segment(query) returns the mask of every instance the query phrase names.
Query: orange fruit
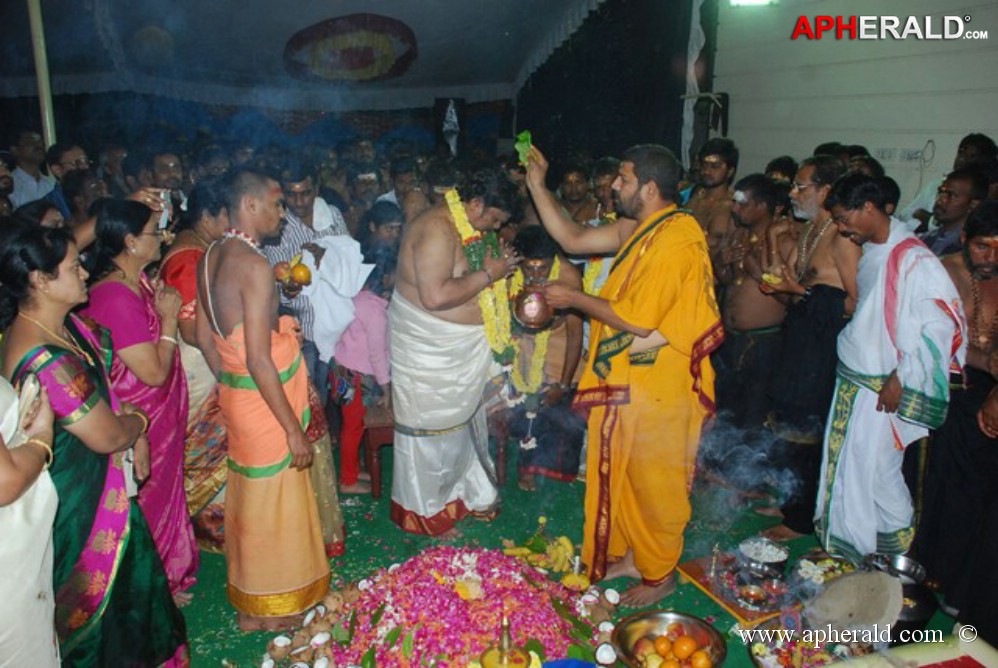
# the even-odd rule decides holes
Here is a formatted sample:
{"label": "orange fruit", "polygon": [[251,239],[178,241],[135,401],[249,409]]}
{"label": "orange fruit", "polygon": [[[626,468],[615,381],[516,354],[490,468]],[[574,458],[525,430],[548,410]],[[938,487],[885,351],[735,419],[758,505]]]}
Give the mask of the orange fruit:
{"label": "orange fruit", "polygon": [[692,668],[713,668],[713,663],[711,657],[706,651],[701,649],[694,652],[690,658],[690,663]]}
{"label": "orange fruit", "polygon": [[290,274],[293,281],[301,285],[310,285],[312,277],[309,268],[303,264],[296,264],[291,269]]}
{"label": "orange fruit", "polygon": [[684,635],[675,640],[672,646],[672,650],[678,660],[682,661],[690,657],[695,652],[698,650],[698,644],[692,637]]}
{"label": "orange fruit", "polygon": [[674,659],[668,659],[661,664],[659,668],[682,668],[680,662]]}
{"label": "orange fruit", "polygon": [[291,277],[291,265],[287,262],[279,262],[274,267],[275,279],[283,283],[287,283]]}
{"label": "orange fruit", "polygon": [[661,657],[666,658],[670,651],[672,646],[671,640],[666,636],[658,636],[654,641],[655,652]]}

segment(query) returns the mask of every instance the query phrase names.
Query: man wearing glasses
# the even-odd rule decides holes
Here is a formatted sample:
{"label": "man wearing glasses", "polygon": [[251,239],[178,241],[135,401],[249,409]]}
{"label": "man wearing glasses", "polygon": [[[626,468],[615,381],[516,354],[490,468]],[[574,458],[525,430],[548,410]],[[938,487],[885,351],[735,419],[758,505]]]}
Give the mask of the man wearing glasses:
{"label": "man wearing glasses", "polygon": [[788,540],[813,531],[814,502],[816,497],[824,427],[835,384],[836,339],[856,305],[856,277],[861,248],[840,236],[824,203],[833,183],[845,172],[845,165],[836,157],[821,154],[804,160],[795,177],[790,196],[796,218],[804,221],[804,228],[787,266],[777,269],[781,282],[775,285],[760,282],[760,290],[779,295],[789,304],[783,330],[783,344],[766,389],[774,408],[767,422],[775,437],[772,454],[774,466],[785,469],[794,482],[780,508],[764,508],[761,513],[783,518],[783,523],[764,532],[768,538]]}
{"label": "man wearing glasses", "polygon": [[69,143],[56,143],[51,146],[46,153],[46,160],[50,173],[56,180],[56,186],[44,197],[58,207],[65,220],[69,220],[72,216],[72,212],[61,185],[63,178],[72,171],[90,169],[90,162],[85,150],[78,145]]}

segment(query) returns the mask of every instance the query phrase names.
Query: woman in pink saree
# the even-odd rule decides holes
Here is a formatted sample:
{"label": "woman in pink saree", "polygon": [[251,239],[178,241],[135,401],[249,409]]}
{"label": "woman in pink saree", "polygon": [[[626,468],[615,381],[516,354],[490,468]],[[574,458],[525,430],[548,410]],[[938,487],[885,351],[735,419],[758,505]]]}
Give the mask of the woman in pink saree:
{"label": "woman in pink saree", "polygon": [[185,432],[188,415],[188,392],[177,344],[177,318],[181,300],[176,291],[153,283],[144,271],[149,264],[159,259],[162,234],[157,226],[159,216],[141,203],[111,200],[105,203],[98,215],[96,232],[97,240],[90,251],[91,276],[90,303],[83,313],[110,330],[115,355],[110,372],[112,388],[121,401],[138,406],[149,418],[148,436],[151,458],[151,475],[139,490],[139,504],[149,524],[157,550],[161,558],[175,599],[182,604],[190,600],[190,594],[183,593],[194,584],[199,562],[199,555],[186,503],[183,474]]}
{"label": "woman in pink saree", "polygon": [[[35,638],[33,654],[21,661],[10,651],[0,650],[0,664],[15,666],[52,666],[53,648],[44,646],[55,624],[63,668],[177,668],[189,665],[184,619],[171,596],[165,573],[143,513],[131,495],[129,481],[146,479],[149,472],[149,448],[144,432],[149,419],[133,405],[121,405],[111,391],[107,371],[111,365],[111,344],[107,331],[68,313],[87,299],[86,272],[81,268],[76,244],[66,230],[13,226],[0,236],[0,329],[4,329],[0,358],[3,374],[18,388],[35,377],[50,399],[55,428],[47,474],[54,489],[51,501],[55,515],[50,534],[40,526],[31,527],[43,542],[51,534],[47,560],[22,547],[18,566],[25,578],[35,568],[50,583],[32,590],[33,605],[26,606],[7,596],[0,609],[34,619],[33,610],[49,607],[31,638]],[[0,544],[6,548],[18,537],[0,533]]]}

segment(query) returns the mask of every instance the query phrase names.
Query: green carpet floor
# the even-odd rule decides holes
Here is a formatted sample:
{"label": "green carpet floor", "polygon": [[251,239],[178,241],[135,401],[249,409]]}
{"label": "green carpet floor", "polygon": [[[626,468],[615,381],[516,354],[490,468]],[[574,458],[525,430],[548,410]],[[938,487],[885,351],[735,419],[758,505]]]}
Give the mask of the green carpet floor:
{"label": "green carpet floor", "polygon": [[[225,565],[223,556],[203,553],[193,602],[184,609],[191,646],[192,664],[195,668],[224,666],[244,668],[258,666],[272,634],[239,632],[235,614],[225,595]],[[539,515],[547,516],[549,535],[566,535],[579,543],[582,532],[584,484],[567,484],[538,478],[538,490],[528,494],[516,486],[515,458],[512,454],[503,495],[503,509],[492,524],[469,519],[458,525],[463,537],[454,542],[498,549],[503,538],[521,540],[533,532]],[[376,569],[410,558],[435,540],[403,533],[388,519],[392,465],[390,449],[384,449],[385,493],[376,501],[368,495],[340,497],[347,527],[346,554],[331,561],[334,581],[358,580]],[[728,492],[711,488],[697,490],[693,497],[693,519],[688,528],[683,560],[708,555],[716,542],[724,549],[732,549],[739,541],[774,523],[739,504]],[[712,623],[724,636],[736,621],[694,585],[685,583],[659,606],[693,614]],[[728,638],[728,658],[724,666],[735,668],[753,665],[744,646],[735,638]],[[813,538],[801,538],[790,545],[795,557],[818,545]],[[929,627],[949,632],[954,620],[938,612]]]}

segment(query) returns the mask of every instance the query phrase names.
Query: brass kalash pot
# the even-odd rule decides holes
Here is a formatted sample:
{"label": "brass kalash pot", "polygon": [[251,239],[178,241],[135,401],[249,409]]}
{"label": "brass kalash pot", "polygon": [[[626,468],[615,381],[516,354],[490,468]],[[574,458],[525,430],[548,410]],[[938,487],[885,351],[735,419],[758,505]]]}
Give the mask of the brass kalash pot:
{"label": "brass kalash pot", "polygon": [[525,260],[520,265],[524,280],[522,290],[516,295],[513,310],[513,315],[520,325],[529,330],[543,330],[550,326],[555,316],[555,309],[547,302],[543,292],[543,287],[547,282],[553,259],[546,259],[534,258]]}

